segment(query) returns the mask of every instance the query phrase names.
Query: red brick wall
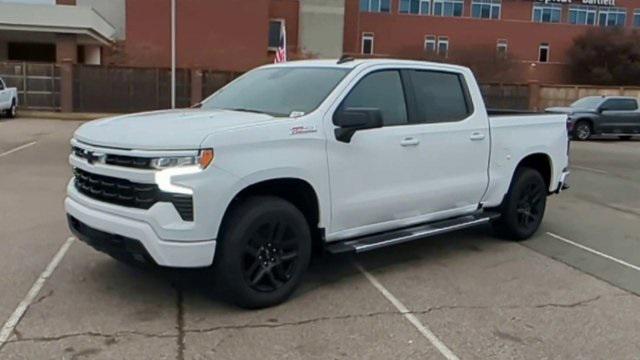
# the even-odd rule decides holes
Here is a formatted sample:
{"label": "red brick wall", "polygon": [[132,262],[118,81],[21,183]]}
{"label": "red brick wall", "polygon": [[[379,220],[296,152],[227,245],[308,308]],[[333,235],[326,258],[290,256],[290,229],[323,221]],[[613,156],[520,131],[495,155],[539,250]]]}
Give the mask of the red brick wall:
{"label": "red brick wall", "polygon": [[[182,68],[201,68],[228,71],[243,71],[270,61],[267,51],[268,39],[268,23],[270,15],[270,0],[190,0],[177,2],[177,65]],[[170,23],[170,0],[127,0],[126,5],[127,16],[126,27],[126,40],[117,55],[113,55],[119,65],[142,67],[169,67],[171,62]]]}

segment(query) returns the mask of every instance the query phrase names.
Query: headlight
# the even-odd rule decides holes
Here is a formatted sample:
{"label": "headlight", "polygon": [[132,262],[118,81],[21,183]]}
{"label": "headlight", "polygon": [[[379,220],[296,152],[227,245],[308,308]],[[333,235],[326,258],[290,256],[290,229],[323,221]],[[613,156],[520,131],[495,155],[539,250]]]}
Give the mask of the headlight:
{"label": "headlight", "polygon": [[214,153],[212,149],[205,149],[200,151],[197,156],[187,157],[176,157],[154,158],[151,162],[151,166],[160,170],[155,173],[155,182],[162,191],[173,193],[188,195],[193,195],[193,190],[183,186],[177,185],[172,182],[173,177],[198,173],[209,166],[213,161],[214,157]]}
{"label": "headlight", "polygon": [[153,158],[150,163],[151,168],[160,170],[179,167],[198,166],[202,169],[206,168],[210,165],[214,158],[214,154],[212,149],[205,149],[200,151],[198,155],[196,156],[169,157]]}

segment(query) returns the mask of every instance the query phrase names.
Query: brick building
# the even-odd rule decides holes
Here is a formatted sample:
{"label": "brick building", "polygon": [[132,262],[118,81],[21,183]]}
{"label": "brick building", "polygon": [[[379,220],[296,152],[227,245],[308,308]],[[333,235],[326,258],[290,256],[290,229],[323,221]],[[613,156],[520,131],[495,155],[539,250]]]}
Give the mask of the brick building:
{"label": "brick building", "polygon": [[[443,58],[453,62],[479,60],[487,62],[500,59],[499,80],[524,82],[530,80],[549,82],[565,82],[567,53],[575,37],[591,29],[609,27],[640,28],[640,0],[282,0],[177,0],[177,63],[179,68],[241,72],[272,60],[274,43],[282,22],[286,25],[289,52],[292,58],[313,57],[337,57],[344,54],[409,58]],[[0,0],[0,60],[63,62],[141,67],[168,67],[170,63],[170,0]]]}

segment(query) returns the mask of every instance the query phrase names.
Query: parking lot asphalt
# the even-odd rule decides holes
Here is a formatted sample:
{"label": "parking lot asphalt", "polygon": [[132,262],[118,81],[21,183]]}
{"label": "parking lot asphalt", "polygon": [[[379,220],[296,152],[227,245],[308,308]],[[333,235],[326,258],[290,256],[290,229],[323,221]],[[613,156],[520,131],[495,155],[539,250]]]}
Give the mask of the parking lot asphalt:
{"label": "parking lot asphalt", "polygon": [[140,270],[123,265],[70,238],[62,203],[70,172],[68,165],[69,139],[79,122],[27,119],[0,121],[0,326],[10,330],[5,342],[0,335],[0,359],[115,359],[124,358],[175,359],[441,359],[638,358],[640,319],[640,180],[640,140],[624,142],[608,139],[572,144],[572,189],[551,199],[542,229],[532,240],[520,244],[496,240],[486,227],[427,239],[358,256],[327,257],[314,262],[302,287],[284,305],[259,311],[246,311],[227,305],[207,291],[208,274],[201,271]]}

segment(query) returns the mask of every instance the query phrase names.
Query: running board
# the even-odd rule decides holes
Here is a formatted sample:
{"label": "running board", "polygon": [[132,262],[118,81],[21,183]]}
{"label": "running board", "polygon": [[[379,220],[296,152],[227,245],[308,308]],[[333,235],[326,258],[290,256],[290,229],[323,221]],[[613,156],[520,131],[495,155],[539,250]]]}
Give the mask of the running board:
{"label": "running board", "polygon": [[499,217],[499,213],[486,211],[475,214],[416,226],[393,231],[358,238],[344,241],[327,244],[325,248],[329,253],[335,254],[351,252],[360,253],[380,248],[399,244],[423,238],[434,236],[483,224]]}

